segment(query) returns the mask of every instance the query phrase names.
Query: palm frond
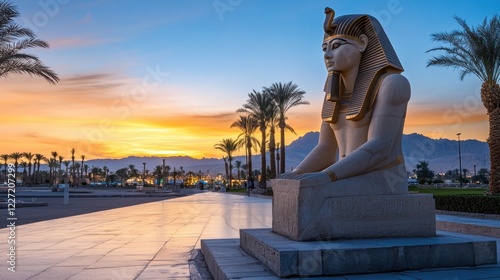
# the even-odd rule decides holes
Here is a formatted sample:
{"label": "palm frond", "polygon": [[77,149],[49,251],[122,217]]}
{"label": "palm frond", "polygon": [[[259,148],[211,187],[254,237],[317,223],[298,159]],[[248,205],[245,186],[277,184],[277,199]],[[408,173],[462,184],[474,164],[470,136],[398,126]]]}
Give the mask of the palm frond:
{"label": "palm frond", "polygon": [[429,60],[427,66],[437,66],[450,67],[459,70],[461,81],[466,76],[472,74],[476,75],[482,82],[495,83],[499,83],[500,71],[500,17],[496,15],[490,20],[485,19],[477,28],[469,26],[466,21],[458,17],[454,18],[462,29],[450,32],[436,33],[430,36],[435,41],[444,45],[429,50],[426,52],[443,52]]}
{"label": "palm frond", "polygon": [[49,68],[42,64],[38,61],[17,59],[11,60],[5,62],[0,65],[0,77],[7,77],[12,74],[27,74],[31,76],[38,76],[42,77],[50,83],[54,84],[59,81],[58,76]]}
{"label": "palm frond", "polygon": [[15,6],[8,1],[0,1],[0,78],[5,78],[11,75],[23,74],[27,74],[31,76],[38,76],[43,78],[52,84],[58,83],[59,79],[56,73],[42,63],[39,58],[33,55],[21,52],[26,49],[35,48],[48,48],[49,46],[47,42],[37,39],[33,31],[27,28],[24,28],[13,22],[14,18],[18,17],[19,14]]}

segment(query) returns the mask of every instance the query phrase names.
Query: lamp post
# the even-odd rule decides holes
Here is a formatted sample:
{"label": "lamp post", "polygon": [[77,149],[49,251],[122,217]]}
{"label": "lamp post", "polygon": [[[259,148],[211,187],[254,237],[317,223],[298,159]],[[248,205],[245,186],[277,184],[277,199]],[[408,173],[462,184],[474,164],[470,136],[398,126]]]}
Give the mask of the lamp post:
{"label": "lamp post", "polygon": [[276,166],[277,174],[278,174],[282,173],[280,171],[280,152],[279,154],[280,147],[280,143],[277,144],[276,154],[277,168]]}
{"label": "lamp post", "polygon": [[457,133],[456,135],[458,136],[458,144],[459,160],[459,176],[460,184],[460,188],[462,188],[462,173],[461,158],[461,154],[460,141],[460,137],[461,133]]}

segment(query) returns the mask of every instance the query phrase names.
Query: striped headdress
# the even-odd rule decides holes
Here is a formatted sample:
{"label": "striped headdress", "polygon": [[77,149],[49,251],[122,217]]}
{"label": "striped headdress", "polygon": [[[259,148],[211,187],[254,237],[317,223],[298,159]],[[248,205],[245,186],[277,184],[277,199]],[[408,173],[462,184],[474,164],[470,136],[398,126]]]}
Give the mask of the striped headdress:
{"label": "striped headdress", "polygon": [[[358,74],[352,95],[344,102],[348,102],[346,110],[347,115],[345,119],[354,120],[359,120],[363,118],[365,114],[372,109],[380,84],[384,77],[390,73],[399,73],[403,72],[403,68],[388,38],[378,20],[371,16],[367,15],[346,15],[334,18],[335,12],[330,8],[325,9],[326,18],[324,24],[324,41],[329,41],[338,37],[356,40],[363,34],[368,37],[368,45],[361,58]],[[347,98],[343,96],[342,87],[342,80],[339,73],[330,72],[325,87],[325,91],[326,95],[322,111],[322,116],[323,120],[334,124],[337,120],[340,109],[340,101]]]}

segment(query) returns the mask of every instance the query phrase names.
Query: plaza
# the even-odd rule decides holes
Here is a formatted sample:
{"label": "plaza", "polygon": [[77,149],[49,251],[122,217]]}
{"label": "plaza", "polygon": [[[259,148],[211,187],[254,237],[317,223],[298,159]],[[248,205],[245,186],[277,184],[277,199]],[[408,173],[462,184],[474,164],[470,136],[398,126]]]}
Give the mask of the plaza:
{"label": "plaza", "polygon": [[[4,253],[0,275],[0,279],[178,279],[201,279],[200,269],[194,265],[192,251],[200,248],[202,239],[239,239],[239,230],[250,228],[270,228],[272,223],[272,199],[206,191],[186,196],[85,214],[38,222],[19,226],[15,228],[16,251],[15,272],[8,271],[8,255]],[[436,269],[365,275],[356,275],[315,279],[500,279],[500,266],[497,264],[474,267]],[[500,229],[500,220],[485,220],[446,215],[437,215],[437,222],[459,223]],[[4,242],[0,243],[0,251],[5,252],[9,250],[8,237],[11,228],[2,228],[0,234]],[[268,271],[268,276],[249,276],[241,279],[278,279]],[[499,240],[499,238],[469,235],[473,239]],[[48,211],[46,207],[37,207],[35,211]],[[462,236],[458,233],[446,232],[446,234]],[[110,198],[110,203],[120,198]],[[267,269],[263,267],[258,269],[263,272]],[[92,198],[81,198],[90,202]],[[242,271],[247,268],[239,266]]]}

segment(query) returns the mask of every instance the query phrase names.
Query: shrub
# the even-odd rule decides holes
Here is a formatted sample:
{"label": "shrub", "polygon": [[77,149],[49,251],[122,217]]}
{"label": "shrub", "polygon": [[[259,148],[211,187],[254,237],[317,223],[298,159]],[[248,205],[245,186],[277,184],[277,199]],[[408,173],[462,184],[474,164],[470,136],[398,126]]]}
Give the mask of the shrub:
{"label": "shrub", "polygon": [[273,196],[273,191],[272,187],[267,187],[269,188],[266,188],[263,194],[264,195],[269,196]]}
{"label": "shrub", "polygon": [[462,212],[476,213],[491,214],[500,214],[500,196],[469,195],[435,195],[434,197],[436,205],[437,210],[453,211]]}

